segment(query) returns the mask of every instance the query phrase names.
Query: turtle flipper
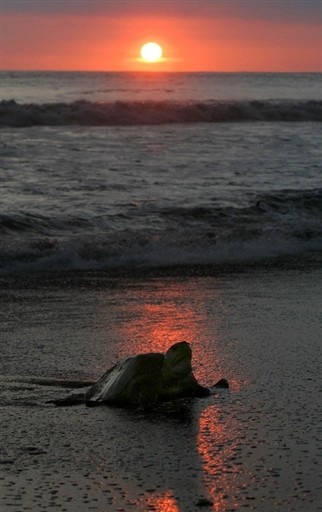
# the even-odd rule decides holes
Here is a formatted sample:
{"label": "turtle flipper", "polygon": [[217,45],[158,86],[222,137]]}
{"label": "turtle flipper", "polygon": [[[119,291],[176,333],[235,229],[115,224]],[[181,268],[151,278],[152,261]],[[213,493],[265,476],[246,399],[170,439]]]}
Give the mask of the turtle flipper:
{"label": "turtle flipper", "polygon": [[217,382],[217,383],[212,386],[212,388],[216,387],[217,388],[223,388],[227,389],[229,388],[229,384],[227,380],[223,378],[221,379]]}
{"label": "turtle flipper", "polygon": [[195,388],[194,395],[195,396],[199,398],[205,397],[210,395],[210,389],[202,386],[198,384],[197,384]]}

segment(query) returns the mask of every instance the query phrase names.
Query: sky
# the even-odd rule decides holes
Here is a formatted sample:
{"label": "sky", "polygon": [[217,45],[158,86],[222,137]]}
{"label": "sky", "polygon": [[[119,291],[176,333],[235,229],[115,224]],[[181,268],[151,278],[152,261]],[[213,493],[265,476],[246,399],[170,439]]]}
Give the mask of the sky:
{"label": "sky", "polygon": [[[118,71],[147,70],[168,71],[286,71],[322,71],[322,0],[1,0],[1,68],[8,70],[87,70]],[[163,59],[155,63],[142,62],[139,55],[141,46],[148,41],[155,41],[163,47]]]}

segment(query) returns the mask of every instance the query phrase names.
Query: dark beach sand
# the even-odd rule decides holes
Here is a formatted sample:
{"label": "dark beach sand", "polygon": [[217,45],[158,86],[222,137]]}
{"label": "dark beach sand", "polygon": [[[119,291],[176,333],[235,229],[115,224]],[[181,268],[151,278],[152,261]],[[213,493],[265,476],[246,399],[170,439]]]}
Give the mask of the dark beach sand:
{"label": "dark beach sand", "polygon": [[[193,512],[198,510],[231,511],[235,510],[316,512],[322,509],[322,374],[321,370],[322,350],[322,273],[320,265],[272,267],[208,270],[157,272],[145,277],[143,271],[135,276],[89,272],[1,276],[2,316],[0,418],[1,426],[0,479],[2,512],[89,511],[126,511]],[[223,376],[231,382],[231,390],[222,390],[206,399],[190,400],[167,405],[151,413],[104,407],[89,409],[83,406],[56,408],[47,401],[68,394],[72,389],[72,381],[92,381],[120,357],[139,352],[166,350],[173,343],[181,340],[192,342],[194,372],[202,384],[210,385]]]}

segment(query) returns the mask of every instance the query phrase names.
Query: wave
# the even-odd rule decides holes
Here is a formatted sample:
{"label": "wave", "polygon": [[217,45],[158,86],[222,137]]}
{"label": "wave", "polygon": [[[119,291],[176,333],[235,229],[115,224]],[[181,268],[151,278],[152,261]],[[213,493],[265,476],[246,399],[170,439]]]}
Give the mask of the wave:
{"label": "wave", "polygon": [[[158,208],[144,212],[145,224],[141,225],[139,216],[129,220],[127,228],[120,230],[112,227],[108,217],[105,226],[100,216],[99,225],[95,225],[95,218],[86,223],[77,218],[56,219],[20,214],[1,216],[0,221],[0,231],[2,235],[2,247],[0,251],[0,272],[118,268],[128,269],[135,268],[178,265],[197,265],[249,261],[302,254],[308,251],[322,251],[322,189],[302,191],[282,191],[256,196],[249,205],[242,207],[206,206]],[[158,220],[158,229],[154,228],[156,216]]]}
{"label": "wave", "polygon": [[242,265],[267,263],[276,259],[306,258],[315,254],[322,254],[322,236],[309,238],[301,237],[290,237],[286,239],[278,235],[274,236],[226,241],[220,243],[214,243],[210,240],[200,238],[188,243],[183,237],[176,239],[167,239],[162,242],[154,237],[140,236],[138,241],[136,234],[130,233],[124,240],[92,240],[84,239],[66,241],[45,239],[36,243],[28,245],[12,246],[5,255],[2,250],[1,259],[0,274],[14,274],[24,272],[32,273],[61,271],[68,272],[78,270],[100,270],[125,273],[131,271],[152,270],[160,268],[189,267],[216,265]]}
{"label": "wave", "polygon": [[20,127],[41,126],[79,125],[90,126],[121,126],[144,125],[158,125],[170,123],[205,123],[251,121],[282,121],[286,122],[303,121],[322,121],[322,100],[307,100],[299,101],[295,100],[239,101],[160,101],[119,101],[104,103],[81,100],[70,103],[26,104],[20,104],[12,100],[0,102],[0,126]]}

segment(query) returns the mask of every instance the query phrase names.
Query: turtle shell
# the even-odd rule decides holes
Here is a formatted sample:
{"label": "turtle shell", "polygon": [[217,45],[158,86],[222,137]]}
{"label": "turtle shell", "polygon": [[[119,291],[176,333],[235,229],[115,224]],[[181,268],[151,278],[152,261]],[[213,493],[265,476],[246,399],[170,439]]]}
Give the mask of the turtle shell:
{"label": "turtle shell", "polygon": [[158,392],[159,378],[164,360],[164,353],[148,353],[130,357],[119,362],[105,373],[102,376],[85,394],[85,401],[88,406],[104,402],[121,406],[127,406],[150,405],[157,402],[158,398]]}

